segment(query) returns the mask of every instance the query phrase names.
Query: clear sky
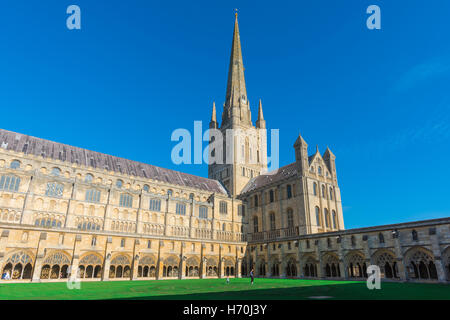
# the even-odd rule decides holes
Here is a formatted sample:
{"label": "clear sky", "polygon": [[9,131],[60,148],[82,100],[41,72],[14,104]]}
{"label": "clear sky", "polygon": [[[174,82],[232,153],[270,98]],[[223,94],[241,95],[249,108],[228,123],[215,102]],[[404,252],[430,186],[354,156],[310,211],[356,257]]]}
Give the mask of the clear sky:
{"label": "clear sky", "polygon": [[[175,143],[170,141],[172,131],[178,128],[193,129],[193,120],[203,120],[206,130],[211,114],[212,101],[216,101],[220,120],[224,100],[234,19],[233,8],[239,7],[239,22],[248,95],[255,122],[258,99],[262,99],[268,129],[280,129],[280,166],[294,161],[293,144],[300,131],[314,153],[316,144],[323,154],[327,145],[335,153],[346,228],[360,227],[450,216],[450,147],[450,21],[450,0],[402,1],[358,0],[336,1],[155,1],[15,0],[0,4],[0,128],[207,177],[207,165],[173,165],[170,155]],[[81,7],[81,30],[68,30],[66,26],[66,9],[71,3]],[[368,30],[366,9],[371,3],[381,7],[381,30]]]}

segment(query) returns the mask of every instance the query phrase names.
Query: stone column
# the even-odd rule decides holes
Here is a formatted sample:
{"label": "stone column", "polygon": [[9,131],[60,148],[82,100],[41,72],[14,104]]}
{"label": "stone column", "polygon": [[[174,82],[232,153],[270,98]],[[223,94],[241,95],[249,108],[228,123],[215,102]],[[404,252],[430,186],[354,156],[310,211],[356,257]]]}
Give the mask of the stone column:
{"label": "stone column", "polygon": [[137,247],[140,243],[138,238],[134,240],[133,253],[131,265],[131,269],[132,268],[130,276],[130,280],[136,280],[138,275],[138,271],[139,255],[137,254],[136,245]]}
{"label": "stone column", "polygon": [[219,245],[219,278],[223,278],[224,276],[224,266],[225,258],[223,256],[223,246],[221,245]]}
{"label": "stone column", "polygon": [[281,267],[280,274],[281,278],[286,278],[286,274],[287,260],[285,256],[285,252],[284,245],[285,245],[283,242],[281,249],[281,264],[280,269]]}
{"label": "stone column", "polygon": [[439,283],[440,282],[446,283],[446,275],[445,268],[442,261],[442,253],[440,248],[439,241],[437,234],[436,228],[430,228],[429,231],[430,238],[432,251],[434,256],[434,262],[436,267],[438,279]]}
{"label": "stone column", "polygon": [[321,244],[320,239],[316,239],[318,240],[315,240],[315,247],[316,255],[318,259],[317,277],[320,278],[325,278],[324,272],[323,269],[323,264],[321,252]]}
{"label": "stone column", "polygon": [[239,258],[235,261],[237,261],[236,266],[235,277],[240,278],[242,277],[241,271],[242,261],[242,260],[243,259]]}
{"label": "stone column", "polygon": [[349,279],[348,271],[344,262],[346,252],[345,251],[343,241],[343,239],[340,235],[337,240],[338,242],[338,254],[339,260],[340,276],[345,279]]}
{"label": "stone column", "polygon": [[112,241],[112,237],[107,237],[105,247],[105,251],[102,276],[102,280],[104,281],[108,281],[109,279],[109,272],[112,253],[111,248]]}
{"label": "stone column", "polygon": [[47,237],[47,233],[43,232],[42,232],[39,239],[38,246],[36,252],[36,256],[35,263],[33,269],[32,283],[33,282],[40,282],[40,277],[42,265],[43,261],[45,257],[45,245]]}
{"label": "stone column", "polygon": [[202,242],[201,247],[200,262],[200,266],[199,275],[200,279],[203,279],[205,277],[206,273],[206,257],[204,257],[204,251],[206,247],[207,246],[203,243]]}
{"label": "stone column", "polygon": [[399,237],[399,233],[396,229],[393,234],[394,238],[395,253],[396,255],[397,261],[398,271],[400,278],[400,280],[405,281],[409,279],[408,271],[407,271],[403,253],[400,242]]}
{"label": "stone column", "polygon": [[183,242],[181,243],[180,260],[180,269],[179,274],[178,276],[180,280],[185,278],[185,273],[186,261],[187,257],[185,256],[184,255],[184,249],[186,245],[185,242]]}
{"label": "stone column", "polygon": [[159,242],[158,253],[157,265],[156,276],[156,280],[158,280],[162,278],[163,276],[163,262],[161,256],[161,249],[164,245],[164,243],[161,239]]}

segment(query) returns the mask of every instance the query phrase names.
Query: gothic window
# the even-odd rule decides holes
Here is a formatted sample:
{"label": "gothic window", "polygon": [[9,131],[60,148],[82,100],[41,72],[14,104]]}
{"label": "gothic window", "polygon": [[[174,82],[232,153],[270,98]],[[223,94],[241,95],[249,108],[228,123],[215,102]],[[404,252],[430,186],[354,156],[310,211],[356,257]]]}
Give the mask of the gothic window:
{"label": "gothic window", "polygon": [[87,174],[85,177],[85,182],[88,183],[92,183],[93,179],[93,175],[91,174]]}
{"label": "gothic window", "polygon": [[97,240],[96,236],[92,236],[91,245],[92,246],[96,246],[96,242]]}
{"label": "gothic window", "polygon": [[317,183],[314,182],[313,185],[313,192],[314,196],[317,196]]}
{"label": "gothic window", "polygon": [[39,226],[47,228],[61,228],[62,224],[60,221],[50,218],[44,218],[40,219],[36,219],[35,222],[35,226]]}
{"label": "gothic window", "polygon": [[255,215],[253,219],[254,233],[258,233],[258,217],[256,216]]}
{"label": "gothic window", "polygon": [[143,191],[148,192],[149,192],[149,185],[145,184],[143,187]]}
{"label": "gothic window", "polygon": [[336,229],[337,227],[337,220],[336,213],[333,209],[332,214],[332,218],[333,228]]}
{"label": "gothic window", "polygon": [[409,260],[408,268],[410,273],[411,278],[418,279],[438,279],[437,274],[437,270],[432,255],[424,250],[418,249],[414,249],[413,253],[408,260]]}
{"label": "gothic window", "polygon": [[321,224],[320,213],[320,208],[316,206],[315,209],[316,218],[316,222],[317,226],[319,226],[320,228]]}
{"label": "gothic window", "polygon": [[121,247],[125,247],[125,240],[127,239],[123,238],[121,240],[121,244],[120,245]]}
{"label": "gothic window", "polygon": [[329,214],[329,210],[328,212],[327,208],[324,209],[325,223],[326,227],[329,228],[329,218],[330,220]]}
{"label": "gothic window", "polygon": [[186,205],[182,203],[177,203],[176,206],[176,214],[181,215],[185,215],[186,213]]}
{"label": "gothic window", "polygon": [[355,236],[352,235],[351,238],[351,245],[354,246],[356,245],[356,241]]}
{"label": "gothic window", "polygon": [[254,206],[257,207],[258,207],[258,197],[256,194],[254,197]]}
{"label": "gothic window", "polygon": [[16,160],[13,160],[10,165],[11,170],[12,169],[16,169],[20,168],[20,161]]}
{"label": "gothic window", "polygon": [[318,166],[318,174],[321,175],[322,175],[322,167],[320,166]]}
{"label": "gothic window", "polygon": [[292,198],[292,190],[291,185],[287,185],[287,197],[288,199]]}
{"label": "gothic window", "polygon": [[159,199],[150,199],[149,211],[150,210],[159,212],[161,209],[161,200]]}
{"label": "gothic window", "polygon": [[127,256],[123,255],[119,255],[117,256],[111,260],[109,273],[109,277],[112,278],[129,278],[131,275],[131,264],[130,260]]}
{"label": "gothic window", "polygon": [[62,197],[64,188],[62,184],[59,184],[55,182],[50,182],[46,184],[48,185],[47,186],[45,194],[46,196],[61,197]]}
{"label": "gothic window", "polygon": [[379,233],[378,238],[379,236],[379,241],[380,243],[384,243],[385,242],[384,239],[384,235],[381,233]]}
{"label": "gothic window", "polygon": [[269,192],[269,198],[270,202],[274,202],[274,192],[275,191],[271,190]]}
{"label": "gothic window", "polygon": [[275,215],[274,213],[270,213],[270,228],[271,230],[275,230],[276,228],[275,219]]}
{"label": "gothic window", "polygon": [[122,188],[123,184],[123,181],[119,179],[116,181],[116,187],[118,188]]}
{"label": "gothic window", "polygon": [[329,188],[330,200],[333,200],[333,193],[334,195],[333,188],[331,187]]}
{"label": "gothic window", "polygon": [[2,274],[8,273],[11,279],[15,280],[16,279],[31,279],[32,275],[32,269],[33,259],[24,251],[19,251],[12,254],[6,261],[3,268]]}
{"label": "gothic window", "polygon": [[51,175],[56,176],[60,176],[61,170],[59,168],[55,167],[53,169],[52,167],[51,174]]}
{"label": "gothic window", "polygon": [[413,230],[412,233],[412,238],[414,241],[418,241],[418,234],[416,230]]}
{"label": "gothic window", "polygon": [[43,262],[43,266],[41,270],[41,279],[59,279],[68,277],[68,269],[71,263],[69,258],[63,252],[57,251],[49,255]]}
{"label": "gothic window", "polygon": [[326,189],[325,185],[322,185],[322,197],[326,199]]}
{"label": "gothic window", "polygon": [[219,205],[219,210],[221,214],[227,214],[227,202],[223,201],[221,201]]}
{"label": "gothic window", "polygon": [[288,210],[287,208],[287,224],[288,228],[292,228],[294,227],[294,223],[293,210],[289,208]]}
{"label": "gothic window", "polygon": [[88,189],[87,191],[86,189],[85,199],[86,201],[91,202],[99,202],[100,200],[100,191],[93,189]]}
{"label": "gothic window", "polygon": [[101,276],[102,265],[103,263],[101,258],[94,254],[88,254],[81,259],[79,263],[80,278],[100,278]]}
{"label": "gothic window", "polygon": [[204,206],[200,206],[199,209],[199,218],[204,219],[208,219],[208,208]]}
{"label": "gothic window", "polygon": [[11,175],[2,175],[0,179],[0,190],[11,191],[18,191],[21,179],[18,177]]}
{"label": "gothic window", "polygon": [[119,206],[124,207],[126,207],[131,208],[133,203],[133,198],[132,196],[128,194],[123,193],[120,195]]}
{"label": "gothic window", "polygon": [[238,205],[238,216],[245,216],[245,206],[243,205]]}

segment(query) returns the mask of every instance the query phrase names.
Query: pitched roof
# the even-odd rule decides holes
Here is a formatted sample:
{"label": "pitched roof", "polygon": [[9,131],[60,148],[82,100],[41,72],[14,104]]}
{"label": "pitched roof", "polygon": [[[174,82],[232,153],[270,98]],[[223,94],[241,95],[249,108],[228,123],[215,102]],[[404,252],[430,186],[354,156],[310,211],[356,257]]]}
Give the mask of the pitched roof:
{"label": "pitched roof", "polygon": [[215,193],[228,194],[219,181],[180,172],[151,165],[110,155],[84,149],[35,137],[0,129],[0,147],[4,149],[53,159],[101,169],[107,169],[118,173],[137,176],[142,178],[151,179],[167,183],[181,186],[190,187]]}
{"label": "pitched roof", "polygon": [[295,177],[297,174],[297,169],[296,162],[294,162],[278,169],[265,174],[260,175],[250,180],[244,188],[240,194],[243,194],[254,191],[258,189],[267,185],[281,181],[288,178]]}

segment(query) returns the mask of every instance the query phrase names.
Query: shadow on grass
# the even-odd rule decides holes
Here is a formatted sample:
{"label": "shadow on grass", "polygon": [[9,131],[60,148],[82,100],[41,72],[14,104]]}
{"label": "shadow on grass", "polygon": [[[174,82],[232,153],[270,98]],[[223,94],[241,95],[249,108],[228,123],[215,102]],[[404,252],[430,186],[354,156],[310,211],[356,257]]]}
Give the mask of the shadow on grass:
{"label": "shadow on grass", "polygon": [[172,295],[154,295],[123,298],[125,300],[425,300],[429,299],[434,300],[450,300],[450,286],[445,284],[422,284],[400,283],[382,283],[380,290],[369,290],[364,282],[343,282],[336,284],[325,284],[305,286],[281,288],[265,288],[248,290],[196,293]]}

